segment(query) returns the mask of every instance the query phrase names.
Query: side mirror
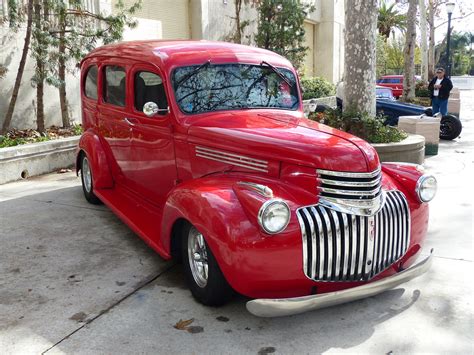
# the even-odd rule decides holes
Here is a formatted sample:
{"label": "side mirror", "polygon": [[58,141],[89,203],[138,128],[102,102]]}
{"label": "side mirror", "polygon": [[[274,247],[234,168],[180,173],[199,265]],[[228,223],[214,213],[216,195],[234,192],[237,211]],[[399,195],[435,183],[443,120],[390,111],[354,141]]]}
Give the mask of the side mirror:
{"label": "side mirror", "polygon": [[169,108],[164,109],[160,109],[156,103],[154,102],[148,102],[144,104],[143,109],[143,113],[148,117],[152,117],[156,115],[156,114],[160,112],[164,112],[168,113],[169,112]]}

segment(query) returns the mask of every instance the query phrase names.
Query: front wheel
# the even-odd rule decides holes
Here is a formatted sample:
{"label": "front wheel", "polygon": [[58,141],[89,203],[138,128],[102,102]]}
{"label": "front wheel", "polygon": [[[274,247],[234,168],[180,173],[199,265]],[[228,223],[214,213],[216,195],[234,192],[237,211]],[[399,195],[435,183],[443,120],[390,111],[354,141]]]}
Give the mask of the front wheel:
{"label": "front wheel", "polygon": [[452,140],[456,138],[461,134],[462,128],[462,124],[459,118],[455,116],[449,114],[442,117],[440,124],[440,139],[447,140]]}
{"label": "front wheel", "polygon": [[81,179],[84,196],[89,203],[97,205],[102,203],[98,197],[94,193],[94,191],[91,166],[87,157],[84,152],[81,157]]}
{"label": "front wheel", "polygon": [[189,224],[182,229],[182,258],[185,272],[189,287],[195,299],[204,305],[213,306],[219,306],[225,304],[230,298],[233,292],[226,280],[219,267],[215,258],[201,233],[193,225]]}

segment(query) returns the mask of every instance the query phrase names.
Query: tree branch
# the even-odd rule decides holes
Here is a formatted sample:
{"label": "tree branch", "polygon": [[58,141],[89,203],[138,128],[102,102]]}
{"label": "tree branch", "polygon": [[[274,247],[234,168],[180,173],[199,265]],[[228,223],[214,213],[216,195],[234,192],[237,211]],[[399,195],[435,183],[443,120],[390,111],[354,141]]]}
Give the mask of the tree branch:
{"label": "tree branch", "polygon": [[[464,19],[473,14],[474,12],[474,11],[467,14],[468,15],[452,18],[451,21],[452,21],[460,19]],[[441,26],[442,26],[447,23],[448,23],[448,20],[447,20],[442,23],[434,27],[436,29]]]}

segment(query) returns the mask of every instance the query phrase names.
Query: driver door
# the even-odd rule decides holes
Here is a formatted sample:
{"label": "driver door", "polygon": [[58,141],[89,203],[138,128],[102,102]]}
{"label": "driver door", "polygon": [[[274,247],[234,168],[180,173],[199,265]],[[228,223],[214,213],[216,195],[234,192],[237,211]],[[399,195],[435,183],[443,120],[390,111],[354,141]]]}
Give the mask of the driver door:
{"label": "driver door", "polygon": [[131,160],[131,168],[132,188],[142,197],[155,204],[162,205],[165,201],[166,195],[175,185],[177,176],[172,125],[172,114],[168,112],[161,112],[152,117],[147,117],[143,112],[143,107],[146,102],[155,102],[161,110],[168,108],[167,97],[162,75],[156,67],[145,65],[135,65],[129,73],[129,79],[132,84],[132,104],[128,116],[128,120],[132,125]]}

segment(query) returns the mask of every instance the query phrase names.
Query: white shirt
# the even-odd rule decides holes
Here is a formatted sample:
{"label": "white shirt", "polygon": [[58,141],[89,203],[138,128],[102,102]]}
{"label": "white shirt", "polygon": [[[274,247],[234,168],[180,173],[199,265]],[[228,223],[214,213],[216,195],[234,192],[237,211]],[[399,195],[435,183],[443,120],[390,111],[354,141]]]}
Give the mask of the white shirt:
{"label": "white shirt", "polygon": [[345,82],[341,81],[337,84],[336,91],[336,97],[340,99],[344,102],[344,83]]}
{"label": "white shirt", "polygon": [[[439,89],[434,89],[433,96],[436,96],[436,98],[439,94]],[[437,85],[441,84],[441,83],[443,79],[441,79],[437,78],[435,85]]]}

